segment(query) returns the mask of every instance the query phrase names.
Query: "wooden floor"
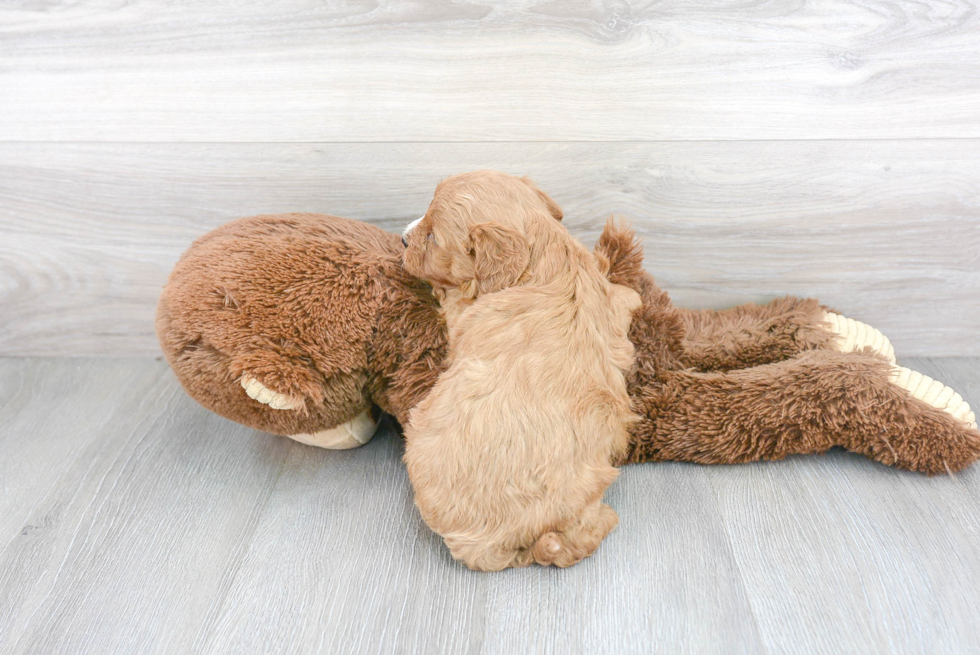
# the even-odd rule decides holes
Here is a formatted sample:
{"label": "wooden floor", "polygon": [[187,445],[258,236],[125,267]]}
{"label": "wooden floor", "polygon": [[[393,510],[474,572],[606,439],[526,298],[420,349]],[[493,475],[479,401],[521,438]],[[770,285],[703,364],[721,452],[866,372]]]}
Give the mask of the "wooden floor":
{"label": "wooden floor", "polygon": [[[952,477],[929,478],[887,468],[843,451],[770,463],[717,468],[671,463],[628,466],[607,495],[622,521],[593,558],[569,570],[534,568],[477,574],[459,566],[420,521],[412,502],[397,436],[386,428],[365,448],[344,452],[323,451],[243,428],[206,412],[185,395],[164,363],[150,359],[0,359],[0,653],[351,652],[384,653],[668,652],[713,653],[975,653],[980,640],[980,465]],[[975,406],[980,405],[980,359],[912,359],[901,362],[954,386]]]}

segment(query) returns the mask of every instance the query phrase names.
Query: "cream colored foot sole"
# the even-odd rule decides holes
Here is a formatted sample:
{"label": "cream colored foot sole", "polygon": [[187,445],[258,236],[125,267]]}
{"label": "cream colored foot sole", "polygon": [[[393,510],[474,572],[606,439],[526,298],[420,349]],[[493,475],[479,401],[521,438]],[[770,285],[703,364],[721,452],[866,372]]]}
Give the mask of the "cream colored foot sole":
{"label": "cream colored foot sole", "polygon": [[877,353],[887,358],[890,363],[895,364],[896,360],[894,350],[888,339],[878,330],[864,323],[833,313],[828,312],[824,314],[823,320],[831,325],[830,331],[838,337],[838,348],[840,352],[854,352],[859,351],[866,347],[870,347]]}
{"label": "cream colored foot sole", "polygon": [[977,429],[976,417],[966,401],[956,392],[942,383],[920,373],[903,367],[895,367],[892,370],[890,377],[891,382],[904,389],[914,397],[934,407],[945,411],[966,424],[973,429]]}
{"label": "cream colored foot sole", "polygon": [[301,400],[282,394],[276,392],[269,389],[253,378],[247,377],[243,377],[241,381],[241,385],[249,397],[274,409],[279,410],[290,410],[299,409],[303,404]]}
{"label": "cream colored foot sole", "polygon": [[310,434],[303,434],[289,435],[290,438],[304,444],[328,449],[341,450],[359,447],[369,442],[376,432],[377,426],[367,410],[350,421],[332,429]]}

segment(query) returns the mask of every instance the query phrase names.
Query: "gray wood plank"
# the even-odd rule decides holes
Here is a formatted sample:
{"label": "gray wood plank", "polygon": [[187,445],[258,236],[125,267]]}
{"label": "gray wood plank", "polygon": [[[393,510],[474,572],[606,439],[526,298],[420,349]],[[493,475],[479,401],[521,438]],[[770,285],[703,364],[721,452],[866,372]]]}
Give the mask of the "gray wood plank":
{"label": "gray wood plank", "polygon": [[[223,607],[223,614],[208,646],[218,652],[480,652],[485,653],[648,652],[653,644],[669,643],[671,652],[711,653],[756,652],[762,647],[717,512],[717,503],[704,478],[691,466],[635,467],[626,471],[607,497],[625,520],[589,561],[567,570],[532,568],[487,575],[473,573],[451,560],[442,542],[420,522],[400,457],[401,445],[389,435],[357,451],[344,453],[295,452],[280,477],[248,555]],[[683,515],[662,508],[684,506]]]}
{"label": "gray wood plank", "polygon": [[494,577],[485,620],[486,652],[503,654],[519,652],[586,653],[759,653],[765,651],[738,567],[720,518],[718,503],[707,478],[698,466],[668,463],[626,467],[605,500],[619,512],[620,524],[590,560],[564,571],[538,568],[507,572]]}
{"label": "gray wood plank", "polygon": [[291,442],[251,431],[207,413],[185,396],[164,363],[147,360],[48,360],[0,360],[0,385],[4,392],[1,471],[3,483],[0,533],[0,651],[58,653],[187,652],[211,616],[217,613]]}
{"label": "gray wood plank", "polygon": [[[66,361],[43,361],[23,359],[0,359],[0,424],[3,428],[0,438],[4,455],[0,460],[0,480],[4,481],[0,498],[0,541],[18,535],[27,536],[35,530],[42,529],[58,516],[41,516],[36,526],[30,520],[38,502],[59,486],[61,478],[76,469],[78,460],[91,450],[107,454],[114,452],[101,431],[120,402],[130,396],[116,397],[122,387],[135,397],[154,391],[147,379],[147,361],[107,362],[101,373],[113,382],[103,385],[93,384],[93,371]],[[131,429],[142,417],[119,420],[120,431]],[[88,425],[91,429],[80,431],[75,428],[79,425]]]}
{"label": "gray wood plank", "polygon": [[432,534],[424,531],[412,504],[410,490],[401,460],[401,446],[387,429],[366,446],[355,451],[332,452],[300,447],[291,452],[239,571],[205,644],[208,652],[469,652],[473,631],[479,632],[487,579],[455,566]]}
{"label": "gray wood plank", "polygon": [[[327,452],[256,433],[210,415],[184,396],[164,364],[150,360],[0,360],[0,491],[0,650],[13,653],[232,652],[651,652],[970,652],[980,636],[974,619],[980,606],[980,467],[936,479],[890,469],[842,452],[764,464],[712,468],[673,463],[627,467],[606,498],[620,513],[621,523],[591,559],[566,571],[532,568],[493,574],[474,574],[451,560],[444,546],[419,520],[401,460],[401,444],[387,428],[363,449]],[[980,359],[910,360],[908,364],[955,387],[972,403],[980,405]]]}
{"label": "gray wood plank", "polygon": [[[705,469],[718,495],[726,528],[767,653],[971,653],[980,641],[980,628],[975,620],[980,604],[980,470],[975,466],[953,477],[930,478],[890,469],[855,455],[835,451],[825,457],[794,457],[784,462]],[[975,407],[980,401],[980,362],[976,360],[912,360],[905,364],[953,386]]]}
{"label": "gray wood plank", "polygon": [[888,0],[747,3],[524,1],[495,6],[471,1],[314,3],[292,0],[241,4],[158,2],[76,3],[17,3],[0,11],[0,116],[0,140],[109,141],[418,141],[940,138],[980,137],[980,40],[976,39],[980,18],[974,1],[905,3]]}
{"label": "gray wood plank", "polygon": [[0,353],[21,355],[156,354],[152,320],[157,295],[178,255],[204,232],[238,216],[269,212],[322,211],[367,220],[393,231],[423,212],[438,181],[449,173],[489,167],[532,176],[564,206],[570,231],[589,243],[612,212],[630,219],[645,239],[646,265],[680,306],[721,307],[788,294],[815,296],[847,314],[878,327],[891,338],[900,355],[980,355],[976,331],[980,315],[980,140],[941,141],[439,144],[0,144]]}

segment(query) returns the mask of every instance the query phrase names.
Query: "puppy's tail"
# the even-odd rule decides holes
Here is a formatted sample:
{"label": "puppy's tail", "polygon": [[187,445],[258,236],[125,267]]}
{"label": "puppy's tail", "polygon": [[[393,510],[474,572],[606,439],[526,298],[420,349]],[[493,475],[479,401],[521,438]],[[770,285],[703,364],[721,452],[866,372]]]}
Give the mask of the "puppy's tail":
{"label": "puppy's tail", "polygon": [[541,535],[537,540],[531,550],[534,561],[540,565],[545,566],[554,564],[566,558],[563,557],[565,548],[564,540],[560,534],[555,532],[548,532]]}
{"label": "puppy's tail", "polygon": [[578,562],[592,554],[601,539],[575,544],[568,534],[560,532],[547,532],[540,536],[531,549],[531,554],[535,562],[543,566],[553,565],[559,567],[568,567]]}

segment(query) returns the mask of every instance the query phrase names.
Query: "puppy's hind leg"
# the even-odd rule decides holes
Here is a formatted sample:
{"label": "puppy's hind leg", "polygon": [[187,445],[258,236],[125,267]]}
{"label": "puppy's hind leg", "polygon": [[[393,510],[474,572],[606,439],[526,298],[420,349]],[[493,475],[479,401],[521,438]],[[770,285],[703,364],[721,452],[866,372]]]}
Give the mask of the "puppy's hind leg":
{"label": "puppy's hind leg", "polygon": [[531,551],[534,561],[542,565],[554,565],[560,567],[568,567],[591,555],[605,537],[618,523],[618,515],[610,506],[597,502],[585,509],[580,517],[579,522],[561,531],[545,533],[538,538]]}

